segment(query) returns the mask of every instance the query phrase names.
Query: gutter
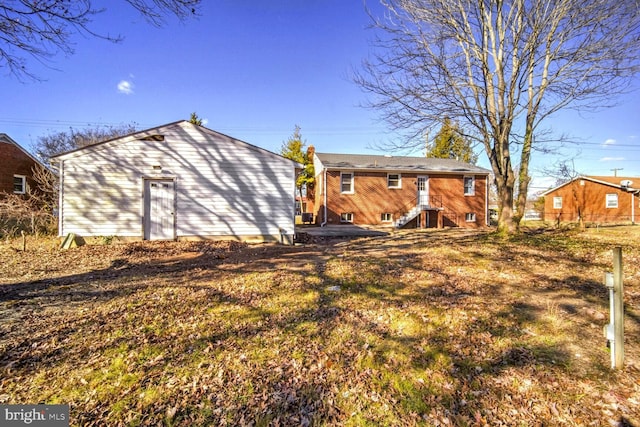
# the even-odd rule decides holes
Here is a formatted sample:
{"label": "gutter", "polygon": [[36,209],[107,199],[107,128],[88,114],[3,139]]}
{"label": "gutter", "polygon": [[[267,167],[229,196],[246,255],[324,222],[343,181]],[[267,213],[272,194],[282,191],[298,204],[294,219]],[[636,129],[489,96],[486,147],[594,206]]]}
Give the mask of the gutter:
{"label": "gutter", "polygon": [[328,222],[327,213],[327,169],[325,166],[323,173],[324,177],[323,176],[323,181],[324,203],[324,208],[323,221],[320,225],[320,227],[324,227],[327,223]]}

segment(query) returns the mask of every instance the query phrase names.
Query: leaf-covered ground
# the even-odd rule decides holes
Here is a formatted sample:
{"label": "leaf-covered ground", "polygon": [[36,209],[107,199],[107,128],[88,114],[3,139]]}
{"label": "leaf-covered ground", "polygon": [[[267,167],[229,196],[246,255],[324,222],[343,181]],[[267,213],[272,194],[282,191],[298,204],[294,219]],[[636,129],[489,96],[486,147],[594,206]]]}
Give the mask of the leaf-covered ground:
{"label": "leaf-covered ground", "polygon": [[[25,253],[18,241],[0,245],[0,403],[69,403],[72,425],[339,425],[580,426],[640,425],[640,228],[628,227],[565,233],[546,230],[505,241],[489,233],[459,230],[401,232],[389,236],[293,247],[215,242],[128,243],[57,250],[54,241],[28,241]],[[611,248],[623,246],[626,314],[626,367],[620,371],[610,371],[610,355],[601,329],[608,321],[608,295],[602,283],[603,273],[612,269]]]}

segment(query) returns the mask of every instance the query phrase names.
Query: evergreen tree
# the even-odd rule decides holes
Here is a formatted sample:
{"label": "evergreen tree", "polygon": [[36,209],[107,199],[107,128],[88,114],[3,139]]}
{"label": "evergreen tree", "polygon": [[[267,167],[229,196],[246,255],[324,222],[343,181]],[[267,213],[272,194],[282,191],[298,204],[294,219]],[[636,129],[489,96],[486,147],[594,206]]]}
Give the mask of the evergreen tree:
{"label": "evergreen tree", "polygon": [[301,128],[296,124],[293,134],[282,144],[281,151],[281,155],[286,158],[293,160],[299,163],[304,164],[305,160],[304,148],[306,144],[302,139],[301,132]]}
{"label": "evergreen tree", "polygon": [[189,122],[196,125],[201,126],[202,126],[202,119],[195,113],[197,112],[192,112],[190,116]]}
{"label": "evergreen tree", "polygon": [[304,150],[306,143],[302,138],[300,126],[296,125],[293,134],[282,144],[281,151],[282,156],[304,165],[296,180],[296,184],[300,197],[302,203],[303,191],[306,190],[307,198],[312,199],[313,195],[312,191],[313,189],[315,178],[313,162],[313,145],[306,151]]}
{"label": "evergreen tree", "polygon": [[441,158],[454,159],[475,165],[478,159],[478,155],[474,153],[471,147],[471,141],[462,134],[458,125],[446,117],[440,130],[435,137],[432,145],[427,150],[426,157],[431,158]]}

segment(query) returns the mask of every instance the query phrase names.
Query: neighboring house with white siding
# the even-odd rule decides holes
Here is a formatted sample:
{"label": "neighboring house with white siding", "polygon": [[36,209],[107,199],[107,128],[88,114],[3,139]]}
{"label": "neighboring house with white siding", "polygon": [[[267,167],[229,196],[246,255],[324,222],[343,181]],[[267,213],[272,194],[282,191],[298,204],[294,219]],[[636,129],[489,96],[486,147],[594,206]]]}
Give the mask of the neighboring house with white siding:
{"label": "neighboring house with white siding", "polygon": [[125,239],[166,240],[201,238],[292,242],[294,233],[295,169],[299,164],[269,151],[186,121],[180,121],[85,147],[55,156],[60,178],[59,235],[73,233],[83,236],[114,236]]}

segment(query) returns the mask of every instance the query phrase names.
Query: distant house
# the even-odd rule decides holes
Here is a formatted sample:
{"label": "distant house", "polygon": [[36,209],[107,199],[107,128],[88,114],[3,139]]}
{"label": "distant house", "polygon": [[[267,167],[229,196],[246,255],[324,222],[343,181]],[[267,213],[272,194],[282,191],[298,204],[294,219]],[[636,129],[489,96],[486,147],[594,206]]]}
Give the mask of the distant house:
{"label": "distant house", "polygon": [[453,160],[421,157],[398,157],[394,156],[315,153],[314,164],[316,174],[315,195],[315,215],[317,224],[353,224],[404,227],[430,228],[437,227],[480,227],[488,225],[488,169]]}
{"label": "distant house", "polygon": [[34,188],[33,169],[42,164],[5,133],[0,133],[0,173],[0,193],[13,194],[26,194],[29,188]]}
{"label": "distant house", "polygon": [[294,232],[295,170],[299,164],[261,148],[186,121],[180,121],[85,147],[53,157],[60,175],[59,233],[63,235],[74,233],[84,236],[115,236],[125,239],[161,240],[210,238],[223,239],[292,242]]}
{"label": "distant house", "polygon": [[628,222],[635,223],[640,216],[639,194],[640,190],[640,177],[581,176],[543,193],[545,199],[544,220],[549,221],[563,222],[570,221],[577,221],[581,219],[585,222],[602,223],[621,223]]}

